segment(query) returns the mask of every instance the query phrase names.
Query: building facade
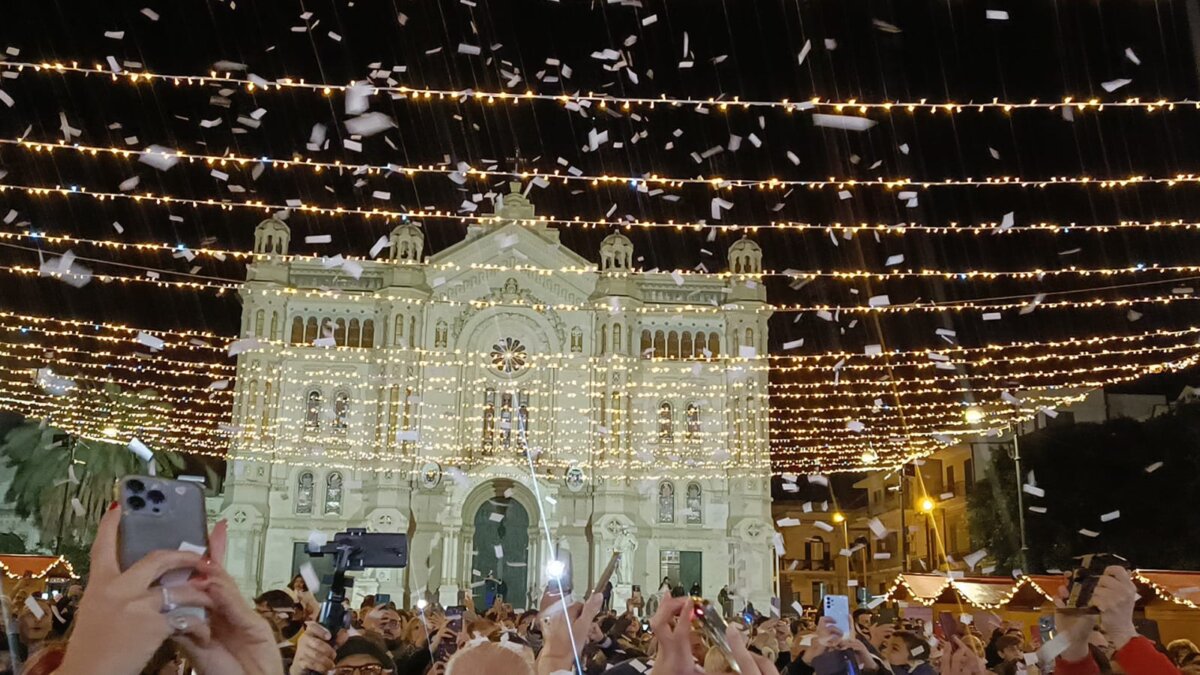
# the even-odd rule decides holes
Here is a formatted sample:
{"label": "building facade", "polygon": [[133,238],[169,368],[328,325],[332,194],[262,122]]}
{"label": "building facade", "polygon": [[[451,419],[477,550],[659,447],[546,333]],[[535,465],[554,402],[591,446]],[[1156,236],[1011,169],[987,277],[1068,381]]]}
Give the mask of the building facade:
{"label": "building facade", "polygon": [[356,594],[383,592],[407,603],[424,596],[450,606],[470,591],[480,603],[499,589],[515,607],[526,607],[546,584],[546,562],[569,555],[577,590],[593,580],[615,549],[624,553],[614,581],[618,608],[635,588],[653,592],[665,576],[712,597],[726,584],[763,609],[771,599],[774,558],[770,506],[766,367],[752,358],[766,353],[769,307],[761,280],[761,249],[747,238],[730,247],[728,275],[645,272],[634,269],[634,245],[618,232],[603,239],[598,266],[559,243],[558,231],[536,220],[533,205],[515,190],[497,199],[496,217],[471,225],[463,241],[426,258],[422,229],[411,223],[396,226],[377,260],[289,258],[290,230],[281,220],[265,220],[256,231],[256,255],[242,293],[244,307],[233,419],[234,443],[220,512],[230,526],[228,567],[247,593],[284,586],[307,557],[304,548],[314,530],[327,535],[351,527],[409,533],[410,563],[406,570],[372,570],[358,576]]}

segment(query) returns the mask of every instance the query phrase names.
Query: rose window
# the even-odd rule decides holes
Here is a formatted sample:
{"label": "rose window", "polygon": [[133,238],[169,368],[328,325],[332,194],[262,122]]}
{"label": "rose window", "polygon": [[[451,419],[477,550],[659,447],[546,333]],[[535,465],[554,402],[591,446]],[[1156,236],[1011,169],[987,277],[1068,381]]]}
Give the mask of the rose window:
{"label": "rose window", "polygon": [[516,338],[504,338],[493,346],[491,353],[492,366],[502,373],[509,374],[515,373],[524,367],[527,362],[526,347]]}

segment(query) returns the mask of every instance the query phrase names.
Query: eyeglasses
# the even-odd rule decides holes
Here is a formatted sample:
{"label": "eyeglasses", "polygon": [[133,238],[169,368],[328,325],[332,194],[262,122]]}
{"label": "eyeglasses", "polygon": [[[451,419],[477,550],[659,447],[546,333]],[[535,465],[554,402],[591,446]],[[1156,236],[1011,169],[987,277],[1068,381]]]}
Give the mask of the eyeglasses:
{"label": "eyeglasses", "polygon": [[377,664],[357,666],[345,666],[335,667],[333,670],[329,671],[329,675],[390,675],[393,671]]}

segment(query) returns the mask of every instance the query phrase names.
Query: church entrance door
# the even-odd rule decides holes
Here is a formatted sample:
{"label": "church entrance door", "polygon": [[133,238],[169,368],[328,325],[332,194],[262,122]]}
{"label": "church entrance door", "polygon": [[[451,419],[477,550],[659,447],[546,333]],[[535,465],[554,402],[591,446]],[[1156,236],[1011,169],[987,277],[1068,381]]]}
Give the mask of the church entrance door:
{"label": "church entrance door", "polygon": [[500,597],[518,609],[525,607],[528,597],[529,515],[520,503],[510,498],[496,496],[485,501],[475,513],[473,546],[475,553],[473,566],[483,577],[473,577],[473,583],[484,582],[472,588],[476,608],[481,615]]}

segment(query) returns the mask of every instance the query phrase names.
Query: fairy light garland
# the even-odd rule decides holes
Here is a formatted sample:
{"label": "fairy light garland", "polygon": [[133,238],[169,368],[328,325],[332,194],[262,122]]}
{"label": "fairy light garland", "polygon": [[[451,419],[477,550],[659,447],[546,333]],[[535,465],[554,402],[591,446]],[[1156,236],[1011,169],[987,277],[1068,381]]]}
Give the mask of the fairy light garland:
{"label": "fairy light garland", "polygon": [[[46,577],[52,569],[61,565],[65,567],[69,578],[73,580],[79,578],[69,560],[64,556],[60,555],[39,573],[31,574],[31,578],[40,580]],[[11,568],[6,565],[0,559],[0,570],[7,579],[18,580],[24,578],[23,575],[19,575],[11,571]]]}
{"label": "fairy light garland", "polygon": [[[728,99],[710,97],[701,99],[669,97],[665,94],[655,97],[628,97],[594,92],[567,94],[497,91],[466,89],[457,90],[401,85],[382,85],[368,82],[373,94],[386,93],[417,101],[477,102],[487,104],[517,104],[536,101],[589,106],[649,109],[660,107],[700,107],[725,112],[729,110],[774,109],[789,113],[820,109],[837,112],[866,113],[870,111],[948,113],[1033,110],[1053,111],[1063,108],[1102,111],[1106,108],[1143,110],[1147,112],[1200,109],[1200,101],[1189,99],[1158,99],[1148,102],[1135,97],[1115,101],[1102,101],[1096,97],[1080,101],[1070,95],[1057,101],[1002,101],[997,98],[980,102],[932,102],[924,98],[911,101],[860,101],[856,99],[841,101],[817,97],[799,100],[743,100],[739,97]],[[104,65],[81,66],[79,60],[48,62],[0,61],[0,67],[21,72],[94,75],[119,83],[169,83],[177,87],[236,86],[252,93],[291,90],[318,92],[324,96],[345,93],[354,83],[344,85],[308,82],[304,80],[285,77],[269,81],[257,76],[237,77],[213,70],[206,75],[163,74],[144,70],[114,72]]]}
{"label": "fairy light garland", "polygon": [[[626,185],[641,189],[664,188],[680,188],[692,185],[702,185],[714,190],[751,189],[761,191],[787,190],[795,188],[822,189],[835,187],[839,190],[876,187],[892,190],[903,188],[986,187],[1003,186],[1046,188],[1056,186],[1096,186],[1102,188],[1120,188],[1138,185],[1159,185],[1200,184],[1200,174],[1178,174],[1169,177],[1131,176],[1120,178],[1100,178],[1089,176],[1057,176],[1040,179],[1023,178],[1019,176],[990,176],[979,179],[972,178],[927,180],[904,177],[863,180],[854,178],[805,179],[769,178],[764,179],[715,177],[707,178],[671,177],[654,174],[646,175],[575,174],[556,169],[552,171],[531,170],[507,171],[469,167],[463,170],[440,165],[378,165],[299,159],[288,160],[263,156],[213,155],[174,149],[169,156],[191,164],[202,163],[209,167],[218,166],[258,164],[286,169],[303,168],[315,174],[327,171],[351,171],[368,175],[403,176],[410,180],[419,175],[459,175],[484,181],[507,178],[569,184],[580,183],[595,187]],[[45,143],[20,139],[0,139],[0,143],[47,154],[57,151],[72,151],[93,156],[104,154],[127,158],[165,154],[160,151],[130,149],[113,146],[92,146],[79,143]]]}
{"label": "fairy light garland", "polygon": [[[1064,276],[1114,276],[1128,274],[1200,274],[1200,265],[1167,265],[1139,263],[1131,266],[1107,268],[1084,268],[1073,266],[1065,268],[1004,271],[973,270],[951,271],[932,269],[898,269],[879,272],[865,269],[820,271],[766,269],[752,274],[727,271],[700,272],[692,270],[672,270],[683,277],[732,280],[752,280],[762,278],[785,278],[793,280],[829,279],[848,282],[863,280],[884,281],[909,278],[938,279],[949,281],[972,281],[1001,279],[1034,280]],[[122,242],[118,240],[100,240],[30,231],[26,232],[0,232],[0,241],[22,239],[59,245],[87,245],[114,249],[178,254],[182,251],[223,261],[226,257],[257,262],[276,260],[284,263],[321,261],[324,256],[295,254],[283,256],[231,249],[193,248],[180,244]],[[485,263],[458,264],[452,261],[415,263],[381,258],[374,259],[342,254],[344,260],[369,261],[382,266],[424,269],[427,273],[446,272],[481,271],[535,274],[541,276],[570,275],[594,275],[601,272],[595,265],[552,268],[529,265],[512,265]],[[634,278],[639,275],[658,274],[660,270],[634,269],[626,272],[604,271],[605,276],[619,278]],[[153,267],[156,272],[183,275],[187,273]],[[206,278],[238,283],[242,280],[211,277]],[[78,256],[78,260],[96,260]]]}
{"label": "fairy light garland", "polygon": [[953,223],[943,226],[901,223],[838,223],[822,224],[791,221],[770,221],[766,223],[711,223],[640,220],[632,217],[612,219],[559,218],[541,215],[529,219],[511,218],[436,210],[431,208],[405,211],[306,205],[300,200],[282,204],[259,201],[235,201],[224,199],[195,199],[152,194],[97,191],[78,186],[35,186],[0,184],[0,194],[10,190],[36,196],[85,197],[101,201],[124,200],[156,205],[178,205],[196,208],[210,207],[227,211],[246,209],[269,215],[276,212],[293,210],[298,212],[335,217],[356,215],[364,218],[446,220],[483,224],[511,222],[523,225],[552,225],[590,229],[624,228],[628,230],[634,227],[702,231],[710,230],[753,233],[761,229],[774,229],[839,233],[848,236],[864,232],[901,236],[910,233],[944,234],[1003,235],[1030,232],[1060,234],[1076,231],[1104,233],[1129,229],[1140,230],[1180,229],[1187,231],[1200,229],[1200,222],[1179,220],[1155,221],[1125,221],[1109,224],[1034,222],[1005,227],[1000,220],[966,224]]}

